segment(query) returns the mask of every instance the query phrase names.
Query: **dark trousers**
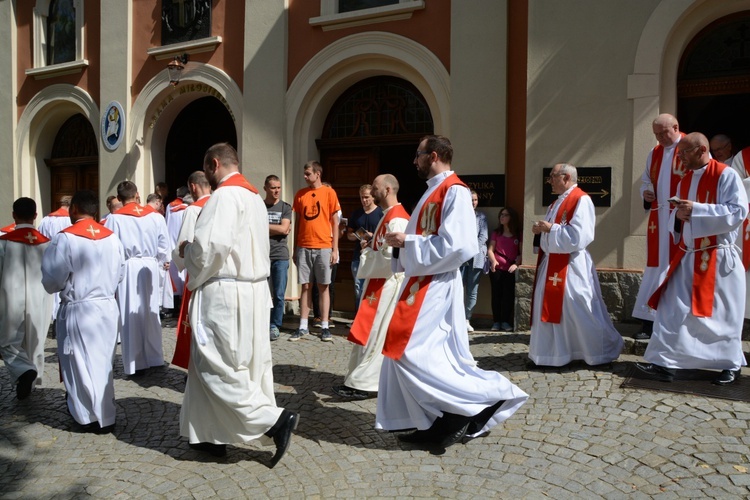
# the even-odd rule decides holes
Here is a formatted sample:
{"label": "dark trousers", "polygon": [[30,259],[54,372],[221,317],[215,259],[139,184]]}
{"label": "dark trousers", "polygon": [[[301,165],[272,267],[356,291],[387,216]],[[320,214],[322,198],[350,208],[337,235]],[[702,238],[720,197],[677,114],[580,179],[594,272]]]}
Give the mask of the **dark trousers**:
{"label": "dark trousers", "polygon": [[493,322],[498,323],[506,322],[512,325],[514,317],[515,287],[515,273],[511,273],[506,271],[499,270],[490,273]]}

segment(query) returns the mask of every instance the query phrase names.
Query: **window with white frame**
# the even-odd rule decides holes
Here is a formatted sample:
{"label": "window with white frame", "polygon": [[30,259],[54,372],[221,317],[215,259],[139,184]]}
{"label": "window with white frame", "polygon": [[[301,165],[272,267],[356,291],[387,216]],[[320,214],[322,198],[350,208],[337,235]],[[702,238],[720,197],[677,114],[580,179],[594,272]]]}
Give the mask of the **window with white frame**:
{"label": "window with white frame", "polygon": [[79,71],[88,64],[83,57],[83,0],[37,0],[33,12],[34,19],[33,30],[34,49],[33,56],[33,67],[26,72],[36,77],[49,77],[58,74]]}
{"label": "window with white frame", "polygon": [[423,9],[425,5],[425,0],[321,0],[320,16],[308,20],[312,26],[321,26],[323,30],[328,30],[395,20],[409,19],[414,11]]}

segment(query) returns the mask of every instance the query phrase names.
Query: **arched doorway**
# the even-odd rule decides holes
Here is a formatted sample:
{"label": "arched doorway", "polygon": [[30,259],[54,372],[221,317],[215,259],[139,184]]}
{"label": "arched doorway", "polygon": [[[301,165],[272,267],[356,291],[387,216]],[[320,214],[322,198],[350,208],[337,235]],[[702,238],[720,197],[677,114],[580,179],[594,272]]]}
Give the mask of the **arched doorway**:
{"label": "arched doorway", "polygon": [[99,177],[98,172],[98,151],[95,133],[93,128],[86,117],[81,114],[75,114],[66,121],[60,128],[55,138],[51,158],[45,160],[51,174],[50,195],[51,206],[53,211],[59,208],[59,200],[61,196],[72,195],[79,190],[85,189],[98,192]]}
{"label": "arched doorway", "polygon": [[[339,197],[344,217],[348,217],[353,211],[361,206],[359,199],[359,187],[372,181],[379,174],[390,173],[398,179],[400,185],[399,199],[407,210],[411,211],[426,188],[424,181],[418,178],[413,163],[414,153],[422,136],[433,133],[434,127],[432,115],[425,99],[414,85],[403,79],[389,76],[379,76],[365,79],[350,87],[338,98],[328,114],[321,139],[316,140],[324,170],[323,179],[333,185]],[[350,268],[353,242],[341,241],[340,264],[336,281],[352,279]],[[337,309],[343,309],[344,304],[338,299]]]}
{"label": "arched doorway", "polygon": [[207,149],[212,145],[219,142],[227,142],[237,149],[237,138],[235,125],[231,115],[224,105],[218,99],[209,96],[197,99],[186,106],[175,119],[169,131],[166,143],[165,154],[165,179],[173,196],[176,188],[185,184],[191,172],[202,169],[203,158]]}
{"label": "arched doorway", "polygon": [[698,131],[709,137],[721,133],[731,136],[735,153],[750,144],[750,129],[745,122],[750,114],[750,11],[744,11],[720,18],[707,26],[694,37],[685,49],[679,65],[677,82],[678,100],[678,117],[682,131],[690,132]]}

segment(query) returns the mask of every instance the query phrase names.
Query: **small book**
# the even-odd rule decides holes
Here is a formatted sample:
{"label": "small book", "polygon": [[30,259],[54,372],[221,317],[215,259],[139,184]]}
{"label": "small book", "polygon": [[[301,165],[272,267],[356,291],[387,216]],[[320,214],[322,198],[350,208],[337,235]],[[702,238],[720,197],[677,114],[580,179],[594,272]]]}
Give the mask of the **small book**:
{"label": "small book", "polygon": [[670,197],[667,201],[672,204],[677,204],[683,201],[677,196],[672,196],[674,197]]}
{"label": "small book", "polygon": [[360,240],[364,240],[365,241],[369,240],[369,237],[366,230],[362,227],[359,227],[354,233],[356,237]]}

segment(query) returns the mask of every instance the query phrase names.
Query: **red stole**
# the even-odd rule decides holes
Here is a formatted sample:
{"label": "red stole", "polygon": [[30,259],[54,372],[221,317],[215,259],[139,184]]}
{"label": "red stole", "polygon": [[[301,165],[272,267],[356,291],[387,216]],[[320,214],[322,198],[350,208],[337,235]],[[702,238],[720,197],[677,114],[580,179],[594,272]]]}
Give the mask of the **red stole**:
{"label": "red stole", "polygon": [[[370,278],[368,282],[366,289],[364,290],[356,316],[349,333],[348,340],[359,345],[366,346],[380,302],[381,293],[386,280],[385,278]],[[400,203],[389,209],[379,223],[378,227],[374,233],[370,243],[374,251],[378,251],[384,246],[385,240],[385,235],[388,230],[388,223],[395,218],[401,218],[409,220],[410,216]]]}
{"label": "red stole", "polygon": [[15,223],[12,223],[4,227],[0,228],[0,232],[7,233],[8,233],[14,230],[15,228]]}
{"label": "red stole", "polygon": [[[750,223],[750,216],[744,220],[741,228],[742,244],[742,259],[745,270],[750,270],[750,230],[748,226]],[[750,147],[744,149],[739,153],[742,157],[746,176],[750,176]]]}
{"label": "red stole", "polygon": [[4,240],[11,241],[33,246],[39,245],[50,241],[48,238],[34,228],[16,228],[7,233],[0,236],[0,240]]}
{"label": "red stole", "polygon": [[233,175],[222,182],[217,188],[218,189],[223,187],[232,186],[236,186],[245,188],[258,195],[258,191],[242,174],[238,173]]}
{"label": "red stole", "polygon": [[64,207],[60,207],[59,209],[48,214],[48,217],[69,217],[69,212],[68,208]]}
{"label": "red stole", "polygon": [[[190,350],[192,331],[189,321],[189,306],[192,295],[192,291],[188,288],[189,276],[186,276],[179,314],[176,334],[177,336],[175,350],[171,363],[177,366],[187,369],[190,357]],[[211,196],[207,196],[196,201],[191,205],[202,208]]]}
{"label": "red stole", "polygon": [[99,240],[108,237],[114,233],[109,229],[92,219],[80,219],[74,224],[61,231],[63,232],[93,240]]}
{"label": "red stole", "polygon": [[[694,239],[694,253],[691,309],[692,314],[697,317],[712,317],[716,276],[717,244],[717,237],[713,235],[708,237]],[[697,202],[711,204],[716,203],[716,195],[719,178],[726,165],[711,159],[699,181],[697,189]],[[648,304],[651,308],[656,309],[669,280],[686,254],[686,249],[684,245],[679,245],[677,251],[671,260],[666,277],[650,298]],[[680,198],[687,199],[694,171],[689,171],[685,176],[680,187]],[[684,241],[681,234],[680,242]],[[705,193],[702,198],[701,193]]]}
{"label": "red stole", "polygon": [[[383,354],[388,357],[396,360],[400,358],[405,350],[412,333],[429,285],[434,276],[413,276],[408,279],[399,298],[389,325],[384,345]],[[422,237],[437,234],[441,222],[442,207],[448,189],[456,184],[468,188],[455,173],[446,178],[425,201],[419,214],[416,226],[417,231],[421,230]]]}
{"label": "red stole", "polygon": [[157,213],[150,205],[141,206],[134,202],[130,202],[119,209],[114,213],[118,215],[125,215],[137,217],[142,217],[148,215],[152,213]]}
{"label": "red stole", "polygon": [[[545,277],[541,316],[541,320],[545,322],[559,324],[561,320],[563,300],[570,254],[566,253],[549,253],[548,257],[547,270]],[[565,225],[573,218],[580,199],[588,195],[582,190],[576,186],[562,201],[555,218],[555,224]],[[537,265],[537,272],[532,292],[532,301],[535,294],[535,290],[538,285],[538,270],[545,253],[540,249],[538,254]],[[534,307],[532,303],[532,315]]]}
{"label": "red stole", "polygon": [[179,212],[186,209],[189,206],[186,204],[182,203],[173,208],[172,208],[171,212],[174,213]]}
{"label": "red stole", "polygon": [[183,204],[183,199],[178,197],[177,198],[169,203],[168,206],[170,209],[170,211],[181,204]]}
{"label": "red stole", "polygon": [[[658,267],[660,250],[659,245],[659,221],[658,198],[651,203],[647,228],[647,267]],[[649,174],[655,195],[658,191],[658,181],[662,164],[664,151],[664,147],[659,144],[653,150]],[[670,184],[669,195],[673,196],[676,192],[677,185],[684,174],[681,161],[675,150],[670,167]],[[676,251],[676,244],[670,243],[669,250],[670,259]],[[667,203],[664,199],[661,203]],[[681,132],[681,137],[685,136]]]}

